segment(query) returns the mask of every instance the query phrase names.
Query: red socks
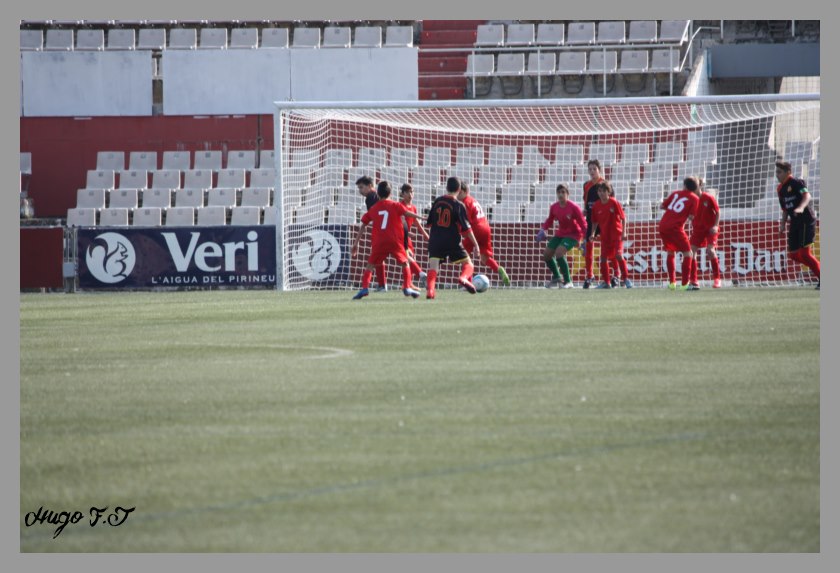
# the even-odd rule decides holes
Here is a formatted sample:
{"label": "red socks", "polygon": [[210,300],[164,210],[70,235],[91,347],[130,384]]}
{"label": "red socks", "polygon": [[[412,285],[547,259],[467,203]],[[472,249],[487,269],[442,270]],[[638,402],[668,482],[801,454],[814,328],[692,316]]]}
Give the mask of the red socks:
{"label": "red socks", "polygon": [[617,276],[620,276],[622,280],[628,279],[628,271],[626,261],[623,256],[619,256],[616,260],[618,269],[617,272]]}
{"label": "red socks", "polygon": [[376,272],[377,280],[379,287],[386,286],[386,281],[385,264],[384,262],[379,264],[376,268]]}
{"label": "red socks", "polygon": [[416,261],[410,260],[409,261],[409,265],[411,274],[415,276],[419,276],[422,271],[421,267],[419,265]]}
{"label": "red socks", "polygon": [[668,275],[669,283],[676,283],[676,275],[675,252],[668,252],[666,260],[666,266]]}
{"label": "red socks", "polygon": [[363,273],[362,280],[361,288],[368,288],[370,285],[372,277],[372,273],[369,269],[365,269]]}
{"label": "red socks", "polygon": [[436,270],[429,270],[427,274],[427,291],[434,292],[435,288],[438,271]]}
{"label": "red socks", "polygon": [[718,258],[715,256],[710,259],[711,267],[714,279],[720,279],[721,277],[719,262]]}
{"label": "red socks", "polygon": [[593,275],[594,255],[593,247],[591,241],[586,245],[585,254],[585,270],[586,276],[583,278],[587,279]]}
{"label": "red socks", "polygon": [[693,257],[684,256],[682,261],[681,270],[681,284],[684,286],[689,284],[691,272],[692,264],[694,260]]}
{"label": "red socks", "polygon": [[602,260],[600,263],[600,270],[603,282],[609,285],[610,281],[610,262],[606,260]]}
{"label": "red socks", "polygon": [[821,267],[820,262],[815,258],[811,252],[810,247],[805,247],[789,254],[792,258],[799,263],[803,264],[808,267],[819,280]]}

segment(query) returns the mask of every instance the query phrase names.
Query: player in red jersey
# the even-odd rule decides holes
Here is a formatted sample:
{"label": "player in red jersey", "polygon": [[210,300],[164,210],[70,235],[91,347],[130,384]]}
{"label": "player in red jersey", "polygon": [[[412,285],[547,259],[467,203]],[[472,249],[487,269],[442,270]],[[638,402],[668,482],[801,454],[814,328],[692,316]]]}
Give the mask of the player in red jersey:
{"label": "player in red jersey", "polygon": [[405,250],[403,222],[403,217],[421,218],[410,212],[404,204],[390,199],[391,187],[387,181],[381,181],[376,188],[379,199],[362,217],[362,225],[357,233],[351,252],[352,257],[357,256],[359,244],[364,233],[365,226],[372,223],[372,247],[363,276],[361,288],[352,299],[357,300],[369,295],[369,288],[375,266],[383,262],[389,255],[395,258],[402,268],[403,280],[403,295],[415,298],[420,294],[412,285],[410,268]]}
{"label": "player in red jersey", "polygon": [[776,162],[775,176],[779,182],[777,193],[782,213],[779,230],[780,236],[784,237],[787,220],[790,220],[787,239],[789,257],[793,260],[808,267],[818,280],[816,288],[819,291],[821,266],[819,260],[814,257],[811,251],[811,247],[816,237],[816,215],[811,201],[811,197],[804,180],[793,177],[791,164],[787,162]]}
{"label": "player in red jersey", "polygon": [[[365,200],[366,209],[369,210],[378,200],[378,195],[372,178],[366,175],[357,179],[355,183],[359,193]],[[376,268],[377,285],[376,292],[383,292],[387,291],[387,278],[384,260]]]}
{"label": "player in red jersey", "polygon": [[694,256],[691,269],[690,284],[699,288],[697,276],[697,254],[701,248],[705,247],[712,271],[713,279],[713,288],[721,288],[721,275],[719,261],[716,251],[719,232],[720,212],[717,200],[713,193],[705,190],[704,181],[701,177],[697,179],[701,190],[697,210],[692,222],[692,231],[689,242]]}
{"label": "player in red jersey", "polygon": [[[416,260],[415,250],[409,232],[412,228],[416,227],[428,242],[429,235],[418,219],[409,218],[404,220],[404,240],[406,252],[408,256],[412,276],[421,281],[421,287],[427,276]],[[400,202],[405,205],[408,211],[417,214],[417,208],[413,203],[414,189],[409,183],[404,183],[400,189]]]}
{"label": "player in red jersey", "polygon": [[686,222],[693,217],[697,209],[700,193],[698,180],[694,177],[685,177],[684,182],[684,188],[673,192],[666,198],[660,206],[665,212],[658,225],[659,233],[667,253],[667,258],[666,262],[669,281],[669,289],[676,290],[676,276],[675,255],[679,251],[683,257],[681,271],[681,290],[699,290],[689,284],[693,255],[688,236],[684,228]]}
{"label": "player in red jersey", "polygon": [[547,289],[556,286],[563,288],[574,288],[566,256],[567,252],[573,248],[579,247],[587,227],[587,223],[580,207],[569,199],[569,189],[562,183],[557,185],[556,191],[557,201],[550,206],[548,216],[541,226],[535,239],[538,243],[546,238],[546,231],[551,231],[555,221],[559,224],[557,230],[546,246],[544,253],[544,260],[551,272],[553,278],[545,285]]}
{"label": "player in red jersey", "polygon": [[[500,266],[494,258],[494,254],[492,242],[492,231],[482,207],[470,194],[468,184],[461,180],[461,189],[456,197],[462,202],[466,208],[469,221],[475,237],[478,242],[478,248],[481,262],[497,273],[505,286],[510,286],[510,280],[504,268]],[[464,237],[462,242],[467,253],[472,253],[476,246],[469,238]]]}
{"label": "player in red jersey", "polygon": [[477,292],[471,281],[474,268],[471,258],[461,244],[462,237],[468,237],[474,244],[478,243],[472,231],[464,205],[456,198],[462,186],[458,177],[449,177],[446,186],[446,194],[437,198],[434,202],[428,215],[427,224],[430,228],[429,248],[429,267],[427,279],[427,299],[434,299],[436,295],[436,281],[440,262],[459,263],[462,267],[458,282],[472,295]]}
{"label": "player in red jersey", "polygon": [[[600,266],[602,277],[602,283],[596,288],[603,289],[614,288],[610,276],[610,268],[612,261],[617,265],[621,275],[621,284],[626,288],[632,288],[632,283],[629,278],[626,262],[623,256],[623,241],[625,240],[624,225],[626,217],[621,204],[616,200],[610,183],[606,181],[601,181],[594,186],[600,200],[592,206],[591,217],[600,232],[601,239]],[[594,227],[591,231],[594,235]],[[593,240],[591,234],[589,240]]]}

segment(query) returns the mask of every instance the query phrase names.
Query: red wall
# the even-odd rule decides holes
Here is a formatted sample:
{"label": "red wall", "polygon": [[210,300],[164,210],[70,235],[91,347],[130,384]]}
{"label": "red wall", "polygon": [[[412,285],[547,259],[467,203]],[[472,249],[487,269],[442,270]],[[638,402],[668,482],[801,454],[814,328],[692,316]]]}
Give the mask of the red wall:
{"label": "red wall", "polygon": [[63,238],[64,230],[60,227],[32,227],[20,229],[20,288],[60,288],[64,287],[62,271],[64,244]]}
{"label": "red wall", "polygon": [[76,190],[85,187],[87,170],[96,169],[97,151],[125,151],[127,164],[130,151],[157,151],[159,167],[163,151],[230,150],[273,149],[273,117],[269,115],[252,116],[216,116],[210,117],[188,116],[118,117],[79,118],[20,118],[20,152],[32,152],[32,174],[28,194],[33,198],[36,217],[66,217],[67,210],[76,205]]}

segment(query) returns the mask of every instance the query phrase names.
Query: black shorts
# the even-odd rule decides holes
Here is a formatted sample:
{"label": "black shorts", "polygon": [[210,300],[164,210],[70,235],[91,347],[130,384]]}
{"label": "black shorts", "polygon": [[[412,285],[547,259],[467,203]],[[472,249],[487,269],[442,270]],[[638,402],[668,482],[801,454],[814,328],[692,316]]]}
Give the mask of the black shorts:
{"label": "black shorts", "polygon": [[788,250],[792,252],[813,244],[816,232],[816,222],[805,218],[796,217],[791,219],[788,234]]}
{"label": "black shorts", "polygon": [[468,258],[468,254],[460,242],[453,244],[451,240],[441,241],[435,240],[434,235],[430,239],[428,247],[428,257],[439,259],[444,262],[457,262]]}

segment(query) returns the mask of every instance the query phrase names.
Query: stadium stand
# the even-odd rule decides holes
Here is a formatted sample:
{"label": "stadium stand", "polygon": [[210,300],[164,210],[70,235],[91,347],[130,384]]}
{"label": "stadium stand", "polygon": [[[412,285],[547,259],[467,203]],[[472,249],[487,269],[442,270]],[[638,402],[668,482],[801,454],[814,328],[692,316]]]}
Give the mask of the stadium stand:
{"label": "stadium stand", "polygon": [[121,189],[111,190],[109,194],[108,208],[113,208],[136,209],[139,203],[139,190],[135,188],[136,189]]}
{"label": "stadium stand", "polygon": [[197,48],[197,30],[193,28],[172,28],[169,32],[169,38],[168,49],[185,49],[192,50]]}
{"label": "stadium stand", "polygon": [[99,224],[104,227],[123,226],[128,226],[129,222],[129,209],[125,208],[106,208],[99,211]]}
{"label": "stadium stand", "polygon": [[193,207],[179,206],[174,207],[170,207],[165,210],[165,226],[195,226],[195,210]]}
{"label": "stadium stand", "polygon": [[387,47],[412,47],[414,44],[414,32],[412,26],[403,26],[395,25],[386,27],[386,40],[384,46]]}
{"label": "stadium stand", "polygon": [[178,169],[165,169],[151,171],[152,182],[151,184],[153,189],[163,189],[176,190],[181,188],[181,171]]}
{"label": "stadium stand", "polygon": [[226,167],[228,169],[244,169],[248,170],[256,168],[256,154],[255,150],[231,150],[227,152]]}
{"label": "stadium stand", "polygon": [[630,22],[627,38],[627,43],[638,44],[649,44],[654,43],[658,40],[657,27],[657,22],[654,20],[636,20]]}
{"label": "stadium stand", "polygon": [[46,35],[45,50],[73,50],[74,46],[74,31],[71,29],[57,29],[53,28],[46,31]]}
{"label": "stadium stand", "polygon": [[176,207],[203,207],[205,203],[204,197],[206,192],[206,189],[189,188],[185,189],[179,189],[174,192],[174,203]]}
{"label": "stadium stand", "polygon": [[540,23],[537,27],[536,45],[545,46],[551,46],[558,47],[564,45],[565,41],[565,26],[561,23]]}
{"label": "stadium stand", "polygon": [[277,209],[273,207],[266,207],[262,209],[263,223],[261,224],[270,225],[276,225],[278,220],[277,217]]}
{"label": "stadium stand", "polygon": [[159,207],[147,207],[135,210],[132,219],[132,226],[145,226],[154,227],[161,226],[162,218],[162,209]]}
{"label": "stadium stand", "polygon": [[190,189],[206,191],[213,187],[213,171],[209,169],[188,169],[183,172],[183,189]]}
{"label": "stadium stand", "polygon": [[610,167],[617,162],[617,148],[616,144],[591,144],[588,150],[587,160],[598,159],[604,168]]}
{"label": "stadium stand", "polygon": [[664,20],[660,22],[659,42],[666,43],[671,43],[682,44],[688,40],[688,35],[690,20]]}
{"label": "stadium stand", "polygon": [[92,208],[77,207],[68,209],[66,223],[68,227],[75,227],[96,226],[97,216],[97,208]]}
{"label": "stadium stand", "polygon": [[353,48],[380,48],[382,45],[382,29],[378,26],[359,26],[355,28],[354,33]]}
{"label": "stadium stand", "polygon": [[267,167],[265,168],[255,169],[250,171],[249,176],[249,187],[260,188],[266,188],[273,189],[275,185],[276,173],[273,167]]}
{"label": "stadium stand", "polygon": [[136,31],[133,29],[126,29],[112,28],[107,31],[107,41],[106,50],[134,50],[136,46]]}
{"label": "stadium stand", "polygon": [[97,152],[96,169],[99,170],[104,170],[121,171],[125,169],[125,153],[121,151],[102,151]]}
{"label": "stadium stand", "polygon": [[256,49],[259,44],[259,30],[256,28],[234,28],[230,30],[229,48],[234,49]]}
{"label": "stadium stand", "polygon": [[227,216],[226,206],[207,205],[207,206],[196,210],[198,226],[222,226],[226,224]]}
{"label": "stadium stand", "polygon": [[535,35],[535,28],[533,23],[521,23],[519,24],[508,24],[505,45],[513,47],[523,46],[527,47],[535,44],[536,40]]}
{"label": "stadium stand", "polygon": [[204,151],[195,151],[193,159],[193,169],[207,169],[215,171],[218,171],[222,169],[222,150],[206,150]]}
{"label": "stadium stand", "polygon": [[243,206],[231,208],[231,214],[230,225],[260,225],[260,220],[261,210],[259,207]]}
{"label": "stadium stand", "polygon": [[291,48],[319,48],[321,43],[321,30],[318,28],[295,27],[293,34]]}
{"label": "stadium stand", "polygon": [[76,32],[76,39],[75,50],[105,50],[105,30],[101,29],[81,29]]}
{"label": "stadium stand", "polygon": [[164,151],[162,158],[162,169],[167,170],[176,170],[185,171],[191,169],[190,160],[190,153],[186,151]]}
{"label": "stadium stand", "polygon": [[323,31],[323,39],[321,48],[347,48],[351,47],[351,28],[346,26],[326,26]]}
{"label": "stadium stand", "polygon": [[565,41],[566,45],[592,45],[596,43],[596,27],[595,22],[575,22],[573,23],[569,23],[567,36]]}
{"label": "stadium stand", "polygon": [[249,187],[242,190],[240,204],[240,206],[261,207],[267,207],[270,203],[270,189],[267,187]]}
{"label": "stadium stand", "polygon": [[159,51],[166,48],[166,30],[161,28],[142,28],[138,30],[137,37],[137,44],[136,49],[141,50],[155,50]]}
{"label": "stadium stand", "polygon": [[20,29],[20,51],[41,50],[44,48],[44,39],[42,30],[26,29]]}
{"label": "stadium stand", "polygon": [[261,35],[261,39],[260,48],[282,48],[284,49],[289,47],[289,32],[288,28],[263,28]]}
{"label": "stadium stand", "polygon": [[154,188],[143,190],[142,195],[142,207],[144,208],[153,207],[166,209],[172,206],[172,189]]}
{"label": "stadium stand", "polygon": [[607,44],[623,44],[625,41],[625,21],[600,21],[597,25],[597,43],[602,45]]}
{"label": "stadium stand", "polygon": [[223,49],[227,48],[228,42],[228,32],[226,28],[200,28],[198,49]]}
{"label": "stadium stand", "polygon": [[153,171],[158,169],[157,156],[157,152],[135,151],[129,152],[129,169],[134,170],[140,170]]}
{"label": "stadium stand", "polygon": [[477,26],[477,34],[475,44],[478,47],[502,47],[505,43],[505,28],[503,24],[485,24]]}

